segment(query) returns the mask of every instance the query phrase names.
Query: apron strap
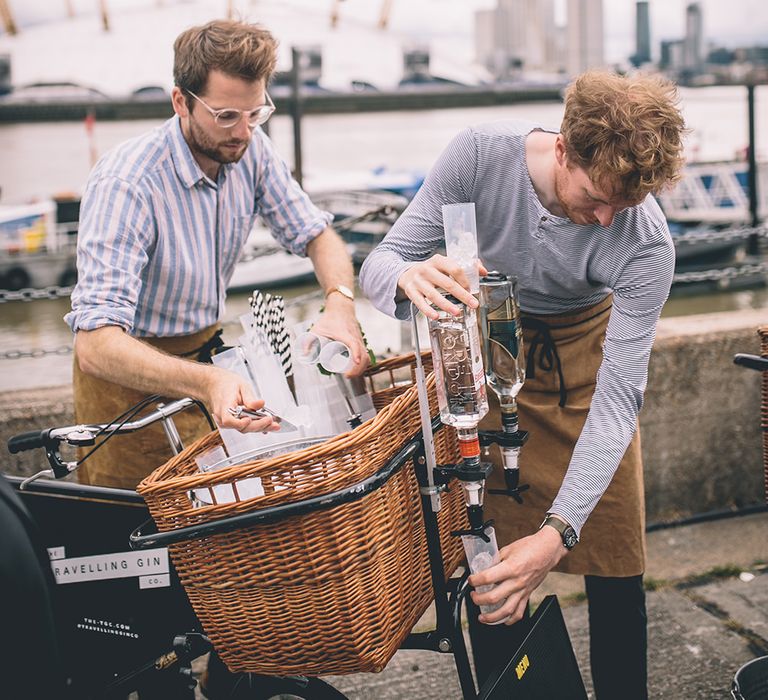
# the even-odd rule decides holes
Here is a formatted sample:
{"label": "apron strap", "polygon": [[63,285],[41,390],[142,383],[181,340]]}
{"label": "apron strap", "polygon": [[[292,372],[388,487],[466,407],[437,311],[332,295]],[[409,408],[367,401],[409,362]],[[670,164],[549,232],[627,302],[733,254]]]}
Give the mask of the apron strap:
{"label": "apron strap", "polygon": [[538,351],[538,367],[545,372],[550,372],[555,366],[558,372],[560,397],[559,404],[561,408],[566,406],[567,400],[567,388],[565,382],[561,363],[556,344],[552,338],[548,324],[537,318],[522,316],[522,328],[537,331],[529,347],[526,368],[526,375],[534,379],[537,361],[536,356]]}
{"label": "apron strap", "polygon": [[212,363],[212,356],[217,354],[227,348],[222,338],[223,329],[219,327],[211,337],[200,346],[179,355],[182,357],[195,359],[196,361],[204,363]]}
{"label": "apron strap", "polygon": [[522,328],[537,331],[529,347],[526,369],[526,376],[534,378],[537,363],[536,356],[538,351],[538,368],[545,372],[549,372],[556,367],[558,373],[560,398],[559,407],[565,407],[567,403],[567,389],[561,363],[556,344],[551,334],[551,330],[565,329],[578,326],[593,320],[610,311],[613,303],[608,303],[605,307],[584,318],[579,318],[575,322],[562,324],[548,323],[540,318],[522,315]]}

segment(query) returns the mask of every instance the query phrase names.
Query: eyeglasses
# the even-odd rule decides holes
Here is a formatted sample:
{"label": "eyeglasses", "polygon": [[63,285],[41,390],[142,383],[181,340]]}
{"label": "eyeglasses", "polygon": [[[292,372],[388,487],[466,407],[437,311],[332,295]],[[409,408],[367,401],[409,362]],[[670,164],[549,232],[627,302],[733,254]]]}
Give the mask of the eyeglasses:
{"label": "eyeglasses", "polygon": [[199,102],[211,113],[217,126],[224,128],[231,128],[238,124],[245,115],[249,127],[254,128],[266,122],[275,111],[275,106],[269,95],[265,92],[267,104],[262,105],[253,110],[248,111],[232,108],[227,108],[215,110],[199,97],[189,90],[185,89],[189,94]]}

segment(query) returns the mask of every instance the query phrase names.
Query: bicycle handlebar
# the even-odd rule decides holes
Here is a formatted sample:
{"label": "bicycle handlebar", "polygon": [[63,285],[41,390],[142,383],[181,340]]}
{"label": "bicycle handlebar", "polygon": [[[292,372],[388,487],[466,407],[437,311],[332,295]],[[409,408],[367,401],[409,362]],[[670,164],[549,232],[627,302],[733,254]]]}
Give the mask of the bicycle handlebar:
{"label": "bicycle handlebar", "polygon": [[126,423],[84,424],[26,432],[10,437],[7,444],[9,451],[14,454],[20,452],[38,448],[46,447],[64,442],[75,447],[92,444],[96,436],[103,432],[118,434],[135,432],[151,424],[175,414],[191,406],[195,403],[193,399],[183,398],[160,407],[143,417]]}
{"label": "bicycle handlebar", "polygon": [[11,454],[16,454],[21,452],[39,448],[46,447],[51,429],[44,429],[42,430],[36,430],[23,433],[13,436],[8,439],[7,445],[8,449]]}
{"label": "bicycle handlebar", "polygon": [[747,354],[739,353],[734,356],[734,363],[741,366],[760,371],[768,371],[768,357],[764,357]]}
{"label": "bicycle handlebar", "polygon": [[[43,470],[25,480],[21,487],[25,489],[27,484],[42,476],[52,476],[58,479],[66,476],[80,466],[78,461],[63,462],[58,447],[63,443],[76,447],[95,446],[97,437],[102,436],[105,440],[114,435],[134,432],[160,420],[164,420],[197,403],[192,398],[183,398],[164,405],[159,405],[156,410],[136,420],[121,422],[122,417],[105,424],[88,424],[45,429],[18,434],[8,439],[7,446],[10,453],[14,454],[39,448],[44,448],[51,469]],[[133,408],[141,411],[140,404]],[[93,449],[98,449],[101,443]]]}

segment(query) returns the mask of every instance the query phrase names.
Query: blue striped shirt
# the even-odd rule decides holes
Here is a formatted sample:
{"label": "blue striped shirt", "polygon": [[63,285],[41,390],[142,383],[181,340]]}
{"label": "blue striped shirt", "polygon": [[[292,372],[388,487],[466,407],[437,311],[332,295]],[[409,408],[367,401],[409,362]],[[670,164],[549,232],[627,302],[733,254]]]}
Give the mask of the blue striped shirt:
{"label": "blue striped shirt", "polygon": [[646,385],[649,358],[661,309],[668,295],[674,269],[674,248],[664,216],[651,195],[641,204],[618,213],[610,227],[577,225],[565,218],[554,216],[542,205],[532,185],[525,157],[525,138],[536,126],[522,122],[499,122],[467,129],[456,137],[436,162],[416,197],[379,246],[367,258],[360,272],[360,286],[380,310],[404,320],[409,315],[409,302],[396,300],[398,278],[409,266],[430,256],[443,240],[441,205],[448,203],[476,202],[479,256],[487,268],[518,276],[521,308],[531,314],[558,314],[579,310],[599,302],[613,291],[613,300],[594,397],[583,430],[577,442],[563,484],[551,508],[579,531],[607,488],[633,436]]}
{"label": "blue striped shirt", "polygon": [[72,311],[64,317],[74,332],[116,324],[136,337],[164,337],[190,334],[216,323],[222,315],[226,289],[243,245],[258,215],[262,217],[277,241],[290,251],[304,257],[308,243],[327,227],[333,216],[316,208],[291,176],[289,168],[260,128],[255,130],[251,144],[239,162],[220,166],[217,182],[210,181],[195,160],[183,136],[178,117],[173,117],[155,130],[124,143],[105,155],[93,169],[83,196],[78,237],[78,282],[72,296]]}

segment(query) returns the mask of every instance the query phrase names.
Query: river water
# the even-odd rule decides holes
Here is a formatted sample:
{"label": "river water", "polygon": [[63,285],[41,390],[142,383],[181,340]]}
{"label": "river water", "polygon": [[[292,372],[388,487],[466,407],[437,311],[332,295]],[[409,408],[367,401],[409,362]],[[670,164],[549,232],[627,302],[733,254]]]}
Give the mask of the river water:
{"label": "river water", "polygon": [[[459,130],[471,124],[508,118],[528,119],[557,127],[562,115],[562,103],[552,102],[485,108],[363,114],[310,116],[303,121],[303,151],[307,190],[320,191],[343,179],[346,183],[362,182],[373,169],[425,171]],[[43,123],[0,126],[0,204],[19,203],[61,192],[81,193],[90,168],[88,139],[82,123]],[[70,307],[67,299],[0,304],[0,390],[43,387],[71,381],[71,357],[64,349],[71,345],[71,333],[61,319]],[[684,114],[691,132],[687,140],[689,157],[702,160],[730,160],[742,153],[748,141],[746,88],[718,87],[681,91]],[[765,308],[768,320],[768,290],[756,289],[693,296],[674,293],[664,310],[665,317],[740,309]],[[358,315],[374,352],[400,350],[401,324],[375,311],[365,299],[357,301]],[[156,121],[97,122],[94,133],[96,149],[101,152],[156,125]],[[296,303],[289,301],[312,290],[311,285],[280,290],[286,296],[289,322],[312,318],[321,306],[317,299]],[[768,87],[756,90],[757,151],[760,157],[768,157]],[[281,153],[292,160],[292,127],[288,117],[277,115],[270,121],[271,135]],[[225,322],[235,319],[248,308],[247,294],[235,294],[228,301]],[[44,350],[50,352],[37,358],[5,359],[15,350]],[[234,327],[228,334],[231,341],[236,337]]]}

